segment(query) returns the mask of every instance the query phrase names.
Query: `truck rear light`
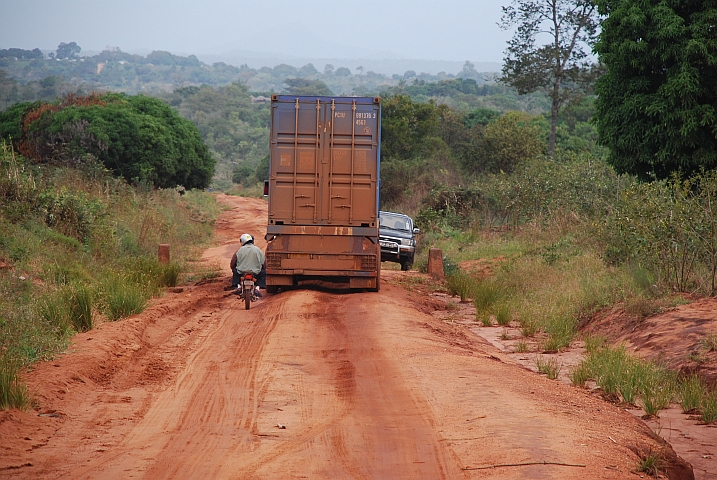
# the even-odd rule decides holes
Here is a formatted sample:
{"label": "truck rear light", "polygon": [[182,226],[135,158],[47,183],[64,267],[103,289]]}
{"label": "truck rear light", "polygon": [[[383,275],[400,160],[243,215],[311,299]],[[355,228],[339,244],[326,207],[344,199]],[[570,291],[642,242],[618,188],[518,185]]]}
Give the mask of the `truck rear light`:
{"label": "truck rear light", "polygon": [[264,183],[263,194],[265,196],[269,196],[269,182],[267,179]]}

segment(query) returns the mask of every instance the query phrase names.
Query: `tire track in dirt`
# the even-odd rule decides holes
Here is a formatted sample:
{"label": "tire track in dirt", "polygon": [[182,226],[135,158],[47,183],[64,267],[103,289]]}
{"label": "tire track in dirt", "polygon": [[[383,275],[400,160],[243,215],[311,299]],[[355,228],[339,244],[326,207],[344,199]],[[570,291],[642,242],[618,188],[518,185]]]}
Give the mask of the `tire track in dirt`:
{"label": "tire track in dirt", "polygon": [[232,296],[225,304],[234,305],[221,313],[217,328],[208,333],[188,360],[173,384],[156,398],[142,419],[113,454],[89,465],[80,471],[71,473],[73,478],[119,478],[131,475],[149,478],[202,478],[215,477],[221,465],[216,458],[238,454],[252,437],[251,432],[256,414],[256,373],[261,350],[282,316],[281,304],[252,309],[247,313]]}
{"label": "tire track in dirt", "polygon": [[429,411],[418,403],[391,364],[377,339],[373,338],[372,317],[363,304],[376,299],[375,294],[334,295],[309,291],[297,291],[279,295],[289,297],[287,310],[304,313],[287,316],[271,343],[284,348],[268,348],[264,353],[285,382],[291,382],[292,388],[279,384],[271,385],[262,401],[265,406],[276,405],[274,409],[265,408],[258,422],[261,432],[271,429],[275,418],[285,417],[288,430],[278,430],[278,438],[262,441],[252,457],[236,463],[236,478],[285,478],[291,475],[321,478],[450,478],[442,446],[434,435]]}

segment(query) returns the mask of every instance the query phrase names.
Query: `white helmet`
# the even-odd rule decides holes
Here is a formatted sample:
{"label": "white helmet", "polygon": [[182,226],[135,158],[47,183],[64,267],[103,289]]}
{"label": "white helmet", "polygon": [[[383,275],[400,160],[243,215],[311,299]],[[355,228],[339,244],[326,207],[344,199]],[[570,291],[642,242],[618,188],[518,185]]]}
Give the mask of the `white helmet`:
{"label": "white helmet", "polygon": [[242,246],[246,244],[248,242],[253,241],[253,237],[250,234],[246,233],[240,236],[240,242]]}

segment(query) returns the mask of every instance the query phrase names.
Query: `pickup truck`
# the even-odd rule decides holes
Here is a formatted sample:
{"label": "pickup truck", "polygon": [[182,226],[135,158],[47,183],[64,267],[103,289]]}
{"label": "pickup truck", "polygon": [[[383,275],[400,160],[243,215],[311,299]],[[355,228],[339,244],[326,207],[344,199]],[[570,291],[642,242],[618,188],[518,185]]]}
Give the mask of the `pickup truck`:
{"label": "pickup truck", "polygon": [[402,271],[410,270],[413,264],[416,244],[415,235],[421,232],[419,229],[413,227],[413,220],[407,215],[392,212],[380,211],[379,214],[380,223],[379,234],[379,240],[381,252],[381,261],[388,261],[400,263]]}

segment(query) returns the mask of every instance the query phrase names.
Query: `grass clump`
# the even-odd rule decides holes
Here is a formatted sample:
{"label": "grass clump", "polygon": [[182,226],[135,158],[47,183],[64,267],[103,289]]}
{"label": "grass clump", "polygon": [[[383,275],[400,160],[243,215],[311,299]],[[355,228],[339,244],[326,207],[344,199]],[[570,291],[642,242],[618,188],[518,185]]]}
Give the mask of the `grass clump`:
{"label": "grass clump", "polygon": [[529,348],[528,344],[525,340],[521,339],[522,340],[519,340],[515,348],[515,352],[518,353],[525,353],[529,352]]}
{"label": "grass clump", "polygon": [[701,407],[701,415],[702,421],[708,424],[712,423],[717,421],[717,392],[710,392],[705,394],[702,400]]}
{"label": "grass clump", "polygon": [[446,276],[446,282],[448,290],[451,295],[459,295],[461,303],[466,303],[475,285],[475,282],[472,277],[456,267],[454,272]]}
{"label": "grass clump", "polygon": [[75,329],[79,332],[87,331],[93,329],[93,295],[91,290],[85,286],[78,286],[72,290],[69,299],[69,310],[70,320]]}
{"label": "grass clump", "polygon": [[706,387],[703,381],[698,376],[691,376],[678,383],[677,394],[678,400],[684,413],[698,411],[702,403],[702,399],[706,392]]}
{"label": "grass clump", "polygon": [[12,408],[25,409],[30,405],[30,397],[26,386],[21,383],[19,376],[20,366],[18,361],[5,354],[0,357],[0,409],[4,410]]}
{"label": "grass clump", "polygon": [[581,386],[585,386],[586,382],[592,378],[592,373],[589,366],[585,363],[580,363],[572,369],[569,375],[570,380],[574,385]]}
{"label": "grass clump", "polygon": [[148,291],[139,284],[126,277],[117,275],[115,276],[110,276],[104,281],[102,285],[104,301],[104,310],[108,318],[113,321],[139,313],[143,311],[150,296]]}
{"label": "grass clump", "polygon": [[536,359],[536,367],[539,373],[546,374],[549,379],[557,379],[562,368],[562,365],[557,362],[559,361],[555,358],[551,358],[547,359],[542,356],[538,356]]}
{"label": "grass clump", "polygon": [[575,369],[572,376],[573,383],[582,385],[588,380],[594,380],[603,390],[606,394],[615,396],[625,402],[635,405],[640,401],[647,415],[657,416],[660,410],[667,408],[674,397],[677,387],[676,377],[672,372],[656,364],[630,356],[623,345],[616,347],[591,345],[588,355]]}
{"label": "grass clump", "polygon": [[495,305],[494,310],[495,317],[498,325],[505,326],[509,325],[512,319],[510,309],[506,302],[501,302]]}
{"label": "grass clump", "polygon": [[657,478],[661,471],[664,467],[665,463],[663,455],[657,452],[650,451],[646,455],[642,455],[638,463],[636,470],[638,472],[644,473],[653,477]]}
{"label": "grass clump", "polygon": [[708,352],[717,351],[717,334],[713,333],[710,333],[704,337],[700,340],[700,344],[704,350]]}
{"label": "grass clump", "polygon": [[521,334],[525,337],[534,337],[538,330],[536,323],[531,320],[521,320]]}
{"label": "grass clump", "polygon": [[57,329],[60,335],[69,334],[72,328],[77,332],[83,332],[92,329],[94,322],[94,295],[92,290],[84,285],[68,285],[48,295],[39,301],[37,310],[41,318]]}

